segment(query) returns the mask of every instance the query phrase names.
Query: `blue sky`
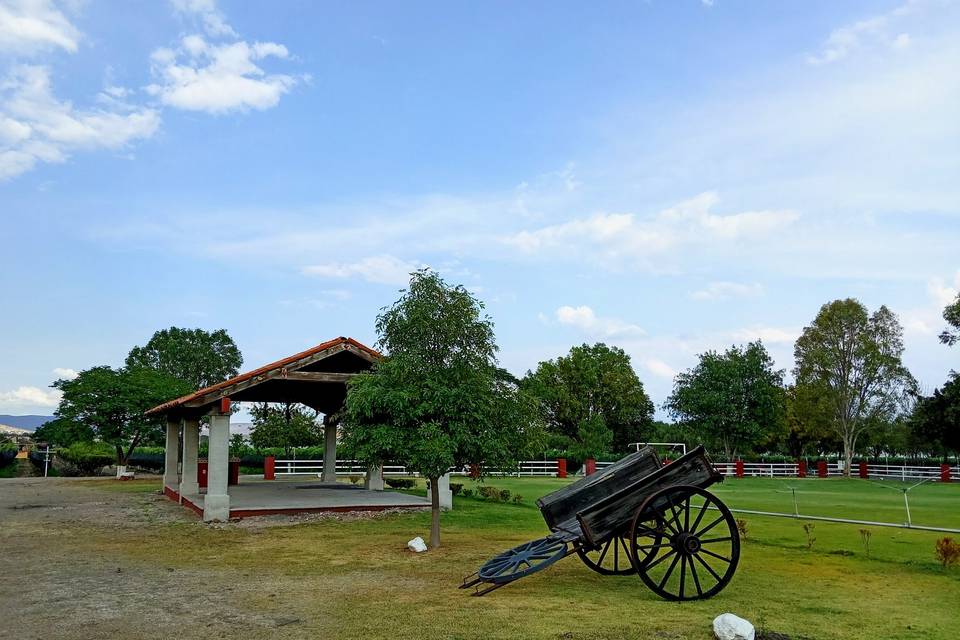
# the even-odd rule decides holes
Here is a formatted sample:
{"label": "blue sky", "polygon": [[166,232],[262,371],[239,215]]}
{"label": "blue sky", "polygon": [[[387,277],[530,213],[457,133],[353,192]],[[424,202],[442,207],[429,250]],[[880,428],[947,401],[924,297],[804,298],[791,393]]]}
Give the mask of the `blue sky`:
{"label": "blue sky", "polygon": [[952,1],[804,2],[669,1],[588,3],[379,3],[0,0],[0,350],[0,413],[50,413],[57,403],[51,380],[97,364],[120,365],[129,349],[167,325],[228,329],[251,368],[341,334],[373,344],[376,311],[396,299],[408,270],[428,264],[483,298],[496,324],[503,365],[519,374],[581,342],[601,340],[624,347],[656,403],[664,401],[675,373],[693,365],[699,352],[762,338],[781,368],[792,368],[792,342],[825,301],[853,295],[873,309],[887,303],[905,324],[906,362],[927,390],[942,383],[960,353],[937,344],[941,309],[960,289],[960,8]]}

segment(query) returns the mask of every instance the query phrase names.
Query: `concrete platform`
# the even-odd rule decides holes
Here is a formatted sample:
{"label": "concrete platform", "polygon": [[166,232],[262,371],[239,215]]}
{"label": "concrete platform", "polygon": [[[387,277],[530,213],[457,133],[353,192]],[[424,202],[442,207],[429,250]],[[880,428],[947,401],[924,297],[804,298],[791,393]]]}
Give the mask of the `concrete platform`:
{"label": "concrete platform", "polygon": [[[230,518],[239,518],[264,515],[330,512],[375,511],[390,509],[414,509],[429,508],[430,502],[427,497],[415,496],[393,491],[370,491],[346,482],[325,483],[305,477],[296,477],[267,481],[258,476],[246,476],[240,478],[240,484],[229,487],[230,503]],[[204,492],[198,494],[185,494],[182,499],[185,506],[202,516],[204,505]],[[164,493],[172,500],[179,501],[179,496],[174,489],[167,487]]]}

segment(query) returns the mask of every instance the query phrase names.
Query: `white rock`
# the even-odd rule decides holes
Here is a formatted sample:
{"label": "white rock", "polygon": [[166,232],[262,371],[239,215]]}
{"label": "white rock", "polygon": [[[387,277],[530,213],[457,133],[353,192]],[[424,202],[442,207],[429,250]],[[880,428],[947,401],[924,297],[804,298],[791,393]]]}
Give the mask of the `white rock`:
{"label": "white rock", "polygon": [[754,627],[750,622],[731,613],[725,613],[715,618],[713,625],[714,632],[718,640],[754,640],[755,636],[755,631]]}
{"label": "white rock", "polygon": [[427,546],[422,538],[418,536],[408,542],[408,548],[413,551],[417,553],[423,552],[427,551]]}

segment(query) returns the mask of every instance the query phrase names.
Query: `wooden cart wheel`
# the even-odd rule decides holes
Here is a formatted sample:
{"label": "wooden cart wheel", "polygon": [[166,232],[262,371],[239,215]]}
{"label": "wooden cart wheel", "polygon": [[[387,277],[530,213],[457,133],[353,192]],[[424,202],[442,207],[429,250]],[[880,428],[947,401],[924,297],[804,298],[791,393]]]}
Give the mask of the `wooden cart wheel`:
{"label": "wooden cart wheel", "polygon": [[500,554],[483,565],[478,572],[478,576],[482,581],[498,584],[506,583],[536,572],[545,568],[567,555],[567,541],[551,536],[543,538],[525,543]]}
{"label": "wooden cart wheel", "polygon": [[[628,575],[636,572],[631,556],[635,547],[634,540],[629,536],[632,529],[628,529],[607,540],[599,546],[591,549],[579,545],[576,550],[578,555],[585,565],[594,571],[603,575]],[[641,540],[636,542],[636,546],[642,546],[641,552],[643,563],[647,557],[653,554],[655,550],[651,545],[658,543],[662,540],[662,536],[653,529],[643,531]]]}
{"label": "wooden cart wheel", "polygon": [[[634,568],[646,585],[664,599],[678,601],[709,598],[721,591],[731,580],[739,563],[740,543],[736,522],[727,507],[711,493],[698,487],[687,485],[676,485],[660,490],[649,497],[636,513],[631,528],[635,542],[633,548]],[[651,530],[651,524],[653,531],[663,531],[663,540],[647,543],[642,534]]]}

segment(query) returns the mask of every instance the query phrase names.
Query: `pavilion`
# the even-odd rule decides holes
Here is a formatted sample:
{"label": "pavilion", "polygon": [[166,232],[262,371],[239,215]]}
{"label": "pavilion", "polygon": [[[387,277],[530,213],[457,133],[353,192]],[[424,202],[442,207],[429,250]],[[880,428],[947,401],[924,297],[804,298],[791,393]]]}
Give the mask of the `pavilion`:
{"label": "pavilion", "polygon": [[[205,521],[223,521],[232,517],[289,512],[363,510],[429,506],[425,498],[383,491],[382,469],[367,469],[364,491],[343,484],[336,486],[336,455],[337,425],[332,417],[342,408],[346,395],[346,383],[352,377],[369,370],[382,356],[376,351],[351,338],[339,337],[296,354],[152,408],[146,414],[166,417],[164,493],[200,513]],[[324,414],[325,451],[321,482],[307,485],[286,482],[241,484],[228,488],[230,421],[232,402],[300,402]],[[209,416],[208,469],[206,493],[201,492],[198,480],[198,459],[200,420]],[[307,488],[315,491],[295,491]]]}

